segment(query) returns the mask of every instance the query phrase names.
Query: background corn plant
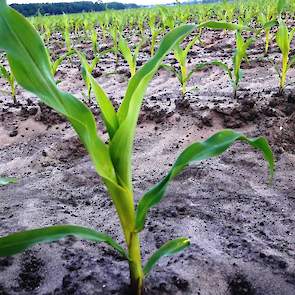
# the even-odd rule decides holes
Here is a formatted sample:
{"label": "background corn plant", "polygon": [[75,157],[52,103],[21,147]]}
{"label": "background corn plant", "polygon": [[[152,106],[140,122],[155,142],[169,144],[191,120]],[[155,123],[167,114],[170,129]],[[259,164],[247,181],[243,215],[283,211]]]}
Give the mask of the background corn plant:
{"label": "background corn plant", "polygon": [[194,25],[184,25],[176,28],[165,36],[153,58],[148,61],[130,80],[122,103],[116,112],[111,101],[93,77],[86,71],[96,97],[109,137],[108,143],[104,142],[97,132],[97,126],[93,115],[86,105],[72,95],[59,89],[54,79],[47,51],[39,35],[26,19],[8,6],[4,0],[0,0],[0,48],[7,53],[10,66],[19,84],[26,89],[36,95],[45,103],[66,117],[69,121],[87,150],[98,175],[102,178],[117,211],[126,243],[126,250],[110,237],[95,230],[75,225],[58,225],[16,233],[0,238],[0,256],[14,255],[38,243],[54,241],[70,235],[74,235],[87,240],[107,243],[122,255],[129,262],[132,293],[142,295],[144,279],[161,257],[175,254],[187,247],[190,243],[187,238],[181,238],[168,242],[158,249],[147,261],[143,267],[140,248],[139,233],[143,230],[148,211],[163,199],[169,183],[185,168],[192,163],[220,155],[234,143],[239,140],[247,143],[251,146],[260,150],[267,161],[272,175],[274,167],[274,159],[267,141],[261,137],[252,139],[232,130],[224,130],[219,132],[202,142],[193,143],[181,153],[168,173],[164,178],[143,196],[136,207],[133,199],[132,166],[131,159],[136,126],[144,95],[150,81],[162,63],[166,55],[182,40],[196,28]]}
{"label": "background corn plant", "polygon": [[1,64],[0,65],[0,77],[4,78],[8,83],[10,87],[11,96],[13,100],[14,105],[15,104],[17,103],[16,94],[16,85],[15,78],[13,72],[12,72],[8,70]]}
{"label": "background corn plant", "polygon": [[141,40],[135,48],[133,54],[132,52],[128,45],[128,43],[124,37],[122,36],[120,36],[118,44],[118,48],[124,59],[128,64],[130,72],[131,77],[133,77],[134,76],[136,72],[137,60],[139,53],[140,50],[143,45],[146,41],[147,40]]}
{"label": "background corn plant", "polygon": [[295,33],[295,28],[294,28],[289,31],[289,30],[284,21],[280,18],[279,19],[279,25],[278,30],[276,34],[276,42],[278,46],[280,49],[282,56],[282,60],[281,69],[277,66],[275,67],[278,74],[280,78],[279,93],[282,95],[286,86],[287,74],[288,70],[295,64],[295,54],[294,56],[290,56],[291,48],[291,43],[294,37]]}
{"label": "background corn plant", "polygon": [[251,31],[250,27],[244,26],[242,22],[242,24],[237,24],[231,23],[210,21],[203,24],[203,26],[212,29],[220,29],[224,30],[235,31],[235,37],[236,45],[233,56],[232,61],[232,67],[223,62],[218,60],[215,60],[210,62],[204,63],[197,65],[197,70],[203,69],[205,67],[209,65],[214,65],[220,67],[228,76],[233,88],[233,95],[235,99],[237,96],[237,91],[241,80],[243,76],[243,73],[241,69],[242,62],[245,60],[248,60],[247,54],[247,50],[254,41],[253,38],[244,39],[240,31]]}

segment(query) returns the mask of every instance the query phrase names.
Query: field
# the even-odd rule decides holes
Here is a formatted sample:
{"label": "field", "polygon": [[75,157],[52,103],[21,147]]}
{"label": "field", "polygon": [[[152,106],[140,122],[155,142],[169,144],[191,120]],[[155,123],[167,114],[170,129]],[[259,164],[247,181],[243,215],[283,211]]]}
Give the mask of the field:
{"label": "field", "polygon": [[[0,211],[0,295],[104,294],[295,295],[295,74],[294,1],[254,1],[185,6],[57,16],[37,16],[26,20],[9,13],[5,1],[0,0],[0,115],[0,193],[1,200]],[[107,234],[127,251],[127,258],[105,239],[79,229],[73,233],[68,227],[62,233],[30,232],[5,240],[8,234],[61,224],[82,226]],[[126,98],[125,91],[134,82],[139,89],[131,99],[126,117],[127,124],[121,138],[117,140],[112,113],[106,102],[104,91],[111,100],[120,125],[120,105]],[[234,130],[233,141],[225,130],[216,141],[200,147],[189,160],[187,154],[174,165],[175,159],[191,144],[205,140],[224,129]],[[48,71],[37,54],[43,43],[25,33],[28,21],[36,28],[43,40],[52,61]],[[93,135],[88,124],[84,129],[77,122],[91,122],[82,104],[74,108],[74,101],[63,93],[71,93],[94,114],[99,136]],[[97,142],[97,138],[109,148],[118,186],[110,184],[111,174],[109,166],[101,164],[109,154],[101,158],[97,154],[106,152]],[[158,248],[159,257],[151,262],[153,268],[144,280],[141,260],[145,263]],[[169,186],[156,187],[141,203],[142,196],[165,177],[170,170]],[[137,103],[140,109],[133,148],[127,140],[135,127]],[[149,72],[140,70],[152,57],[159,63]],[[51,75],[56,82],[50,90],[58,88],[63,92],[45,93],[44,85],[51,85]],[[162,39],[167,51],[161,61],[157,52]],[[128,150],[127,145],[133,150],[132,159],[133,174],[129,174]],[[274,175],[271,181],[272,159],[270,147],[275,161]],[[16,36],[23,42],[21,47],[11,41]],[[134,214],[133,197],[136,204],[144,204]],[[195,28],[186,27],[181,31],[176,29],[193,22]],[[134,99],[144,94],[147,87],[142,104]],[[162,248],[163,243],[184,237]],[[10,20],[11,33],[6,31]],[[148,198],[156,203],[149,206]],[[163,36],[172,33],[170,40]],[[38,66],[42,75],[36,75]]]}

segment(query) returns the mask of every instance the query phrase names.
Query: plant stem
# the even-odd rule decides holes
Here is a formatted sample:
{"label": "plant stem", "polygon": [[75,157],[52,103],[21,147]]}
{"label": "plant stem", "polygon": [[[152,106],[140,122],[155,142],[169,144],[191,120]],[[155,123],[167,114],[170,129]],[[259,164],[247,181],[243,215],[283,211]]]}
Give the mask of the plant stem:
{"label": "plant stem", "polygon": [[183,62],[181,65],[181,69],[182,85],[182,96],[184,97],[187,91],[187,76],[188,78],[187,70],[187,66],[186,62]]}
{"label": "plant stem", "polygon": [[144,276],[142,266],[140,249],[140,245],[139,234],[131,231],[130,235],[130,239],[128,244],[129,262],[130,274],[131,284],[132,294],[135,295],[141,295],[143,294],[143,290]]}
{"label": "plant stem", "polygon": [[280,93],[281,95],[284,91],[286,83],[286,79],[288,68],[288,62],[289,60],[288,55],[283,55],[282,70],[282,74],[280,82]]}
{"label": "plant stem", "polygon": [[237,88],[235,85],[233,93],[234,99],[238,98],[237,97]]}
{"label": "plant stem", "polygon": [[268,54],[269,45],[270,31],[267,29],[265,33],[265,49],[264,56],[267,56]]}

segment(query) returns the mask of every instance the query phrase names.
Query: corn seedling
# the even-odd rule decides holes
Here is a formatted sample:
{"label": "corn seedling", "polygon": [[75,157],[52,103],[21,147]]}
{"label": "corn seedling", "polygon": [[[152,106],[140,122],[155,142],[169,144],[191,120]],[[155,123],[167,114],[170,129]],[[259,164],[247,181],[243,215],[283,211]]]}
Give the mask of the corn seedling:
{"label": "corn seedling", "polygon": [[139,53],[140,49],[143,45],[145,41],[146,40],[143,40],[138,44],[134,50],[134,51],[133,55],[132,52],[128,45],[128,43],[124,38],[122,35],[119,40],[118,47],[118,48],[122,55],[125,60],[128,64],[131,76],[132,77],[135,75],[136,71],[137,60]]}
{"label": "corn seedling", "polygon": [[280,79],[279,92],[281,94],[283,94],[286,86],[287,77],[287,73],[290,68],[295,64],[295,55],[290,58],[291,44],[295,34],[295,28],[289,30],[281,15],[283,11],[286,6],[286,0],[278,0],[277,10],[279,15],[278,18],[279,25],[278,30],[276,34],[276,42],[281,52],[282,56],[282,61],[281,68],[275,65],[276,72],[278,73]]}
{"label": "corn seedling", "polygon": [[14,75],[12,71],[7,70],[4,66],[0,64],[0,77],[1,77],[7,81],[10,87],[11,97],[12,95],[13,103],[15,104],[17,103],[16,94],[16,84]]}
{"label": "corn seedling", "polygon": [[[236,46],[234,54],[232,60],[232,68],[225,63],[220,61],[216,60],[206,63],[198,65],[198,69],[202,69],[208,65],[214,65],[220,67],[228,76],[232,85],[234,94],[233,94],[235,99],[237,97],[237,93],[238,87],[243,75],[241,68],[241,63],[242,65],[243,60],[247,60],[247,50],[252,43],[253,43],[253,39],[251,38],[244,40],[244,39],[238,29],[235,34]],[[225,29],[230,29],[235,28],[225,24],[225,26],[221,25]]]}
{"label": "corn seedling", "polygon": [[187,84],[189,80],[192,76],[195,70],[196,69],[190,70],[188,69],[187,58],[189,52],[199,38],[199,36],[195,36],[188,44],[184,49],[183,49],[179,43],[175,45],[174,52],[174,56],[178,63],[179,63],[180,69],[178,70],[171,65],[163,64],[162,67],[167,70],[175,74],[181,85],[181,88],[182,96],[186,96],[185,95],[187,91]]}
{"label": "corn seedling", "polygon": [[161,33],[161,29],[157,28],[156,23],[156,15],[152,14],[148,22],[149,27],[151,32],[151,41],[150,52],[151,56],[153,56],[155,52],[155,49],[157,38],[160,34]]}
{"label": "corn seedling", "polygon": [[163,32],[167,31],[165,30],[167,29],[172,30],[175,26],[175,20],[173,16],[166,7],[162,6],[160,8],[161,12],[163,28]]}
{"label": "corn seedling", "polygon": [[[66,58],[74,54],[76,52],[73,50],[70,51],[64,54],[59,57],[54,61],[52,61],[50,55],[49,58],[51,66],[51,70],[53,77],[55,77],[57,73],[59,67]],[[55,83],[59,84],[61,81],[59,80]],[[49,56],[49,53],[48,54]]]}
{"label": "corn seedling", "polygon": [[105,45],[106,41],[107,29],[109,22],[107,15],[106,14],[104,15],[100,15],[98,18],[99,24],[102,31],[102,40]]}
{"label": "corn seedling", "polygon": [[111,36],[113,43],[113,52],[115,56],[115,62],[117,66],[118,64],[118,51],[119,53],[118,44],[119,39],[117,26],[115,23],[114,25],[110,27],[109,32]]}
{"label": "corn seedling", "polygon": [[[271,28],[275,26],[277,23],[277,21],[275,20],[270,12],[270,9],[267,9],[266,12],[262,12],[258,17],[258,20],[259,22],[262,26],[265,33],[265,44],[264,55],[267,56],[269,49],[270,40],[270,36]],[[260,31],[259,32],[260,34]]]}
{"label": "corn seedling", "polygon": [[272,174],[274,167],[273,155],[267,142],[263,137],[252,139],[234,131],[224,130],[217,133],[205,141],[193,143],[182,152],[164,179],[145,194],[139,202],[136,208],[134,203],[132,177],[132,164],[131,159],[136,126],[144,95],[150,81],[157,71],[166,56],[173,48],[177,44],[195,29],[195,25],[186,25],[180,26],[165,35],[156,53],[130,80],[122,103],[116,112],[110,100],[92,76],[88,75],[110,139],[106,144],[98,134],[95,119],[88,107],[72,95],[61,91],[56,84],[53,77],[46,49],[39,35],[26,19],[8,6],[4,0],[0,0],[0,48],[7,53],[10,65],[19,85],[38,96],[42,101],[66,117],[69,121],[87,150],[97,172],[102,179],[107,189],[117,211],[127,246],[127,251],[109,236],[92,229],[74,225],[58,225],[19,232],[0,238],[0,256],[9,256],[19,253],[36,244],[58,240],[70,235],[97,242],[105,242],[122,255],[129,263],[132,293],[138,295],[142,294],[143,290],[144,279],[162,257],[175,254],[189,246],[190,241],[186,238],[181,238],[168,242],[159,248],[147,261],[143,268],[142,263],[139,233],[143,230],[148,211],[163,199],[169,183],[190,164],[220,155],[236,141],[243,141],[262,152],[269,165]]}
{"label": "corn seedling", "polygon": [[291,43],[294,37],[295,32],[295,28],[289,31],[288,28],[285,23],[281,18],[279,21],[279,27],[276,36],[276,42],[278,46],[280,49],[282,56],[282,63],[281,68],[280,70],[278,66],[276,66],[276,70],[280,78],[279,93],[282,95],[286,86],[287,74],[288,70],[295,64],[295,55],[291,57],[290,58]]}
{"label": "corn seedling", "polygon": [[94,55],[96,55],[98,53],[98,49],[97,42],[98,41],[97,37],[97,33],[95,29],[92,29],[91,32],[91,36],[92,50]]}
{"label": "corn seedling", "polygon": [[65,44],[67,51],[71,51],[72,47],[70,35],[70,30],[69,21],[67,16],[64,16],[64,28],[63,35],[65,42]]}
{"label": "corn seedling", "polygon": [[99,60],[99,58],[97,55],[91,62],[91,63],[88,62],[86,57],[85,54],[77,52],[80,59],[81,63],[82,76],[87,88],[87,95],[89,102],[91,99],[91,93],[92,87],[91,83],[90,78],[89,78],[96,66]]}

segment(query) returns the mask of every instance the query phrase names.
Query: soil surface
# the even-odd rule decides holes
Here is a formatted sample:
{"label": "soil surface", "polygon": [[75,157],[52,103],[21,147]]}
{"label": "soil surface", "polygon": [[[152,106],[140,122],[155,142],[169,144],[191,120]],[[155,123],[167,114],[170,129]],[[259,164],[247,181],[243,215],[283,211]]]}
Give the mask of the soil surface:
{"label": "soil surface", "polygon": [[[273,149],[277,160],[276,172],[272,185],[268,184],[267,166],[260,153],[241,143],[237,143],[221,157],[202,162],[187,169],[171,184],[165,200],[150,212],[146,227],[142,234],[142,253],[144,261],[158,248],[169,239],[185,236],[191,238],[191,247],[178,256],[162,259],[146,280],[146,294],[243,295],[295,295],[295,88],[295,69],[290,69],[288,76],[289,85],[284,96],[278,96],[278,78],[270,60],[280,61],[279,50],[272,45],[268,58],[263,56],[263,42],[261,38],[249,51],[249,63],[243,65],[244,77],[240,85],[237,100],[233,98],[230,82],[223,71],[213,66],[194,74],[189,87],[198,86],[182,97],[177,79],[164,70],[160,70],[151,83],[146,95],[139,122],[134,151],[134,185],[137,199],[164,176],[177,156],[189,143],[206,138],[222,128],[232,128],[253,136],[266,135]],[[83,147],[69,124],[57,114],[39,102],[36,97],[18,87],[18,105],[13,105],[7,84],[0,79],[1,92],[0,97],[0,175],[17,177],[17,184],[0,188],[0,235],[21,230],[56,224],[74,224],[88,226],[109,234],[123,245],[123,238],[114,208]],[[107,246],[69,238],[58,242],[36,246],[22,254],[0,259],[0,295],[128,294],[129,275],[127,262]],[[189,67],[200,62],[220,59],[230,64],[233,52],[234,36],[230,33],[208,31],[203,36],[203,44],[196,44],[189,56]],[[126,90],[128,78],[128,67],[121,59],[116,69],[112,53],[102,58],[95,70],[96,77],[117,106]],[[84,100],[87,91],[81,77],[79,60],[74,57],[63,64],[57,74],[62,89]],[[58,56],[63,52],[58,39],[53,38],[51,51]],[[99,130],[104,133],[94,98],[89,105],[97,117]],[[148,48],[140,55],[139,64],[143,64],[148,58]],[[83,49],[90,56],[91,44],[84,44]],[[174,63],[173,55],[169,54],[166,63]]]}

